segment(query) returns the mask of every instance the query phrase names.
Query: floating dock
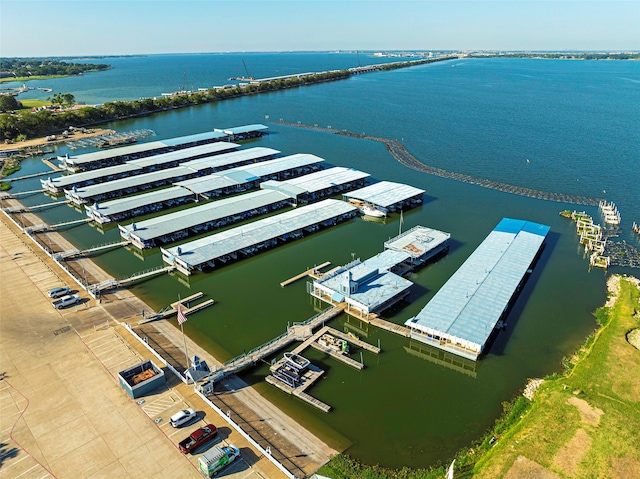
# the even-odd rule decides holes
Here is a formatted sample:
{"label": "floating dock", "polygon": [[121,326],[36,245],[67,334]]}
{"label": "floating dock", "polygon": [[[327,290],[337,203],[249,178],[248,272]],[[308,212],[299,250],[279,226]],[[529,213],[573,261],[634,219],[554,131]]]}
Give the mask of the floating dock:
{"label": "floating dock", "polygon": [[172,248],[161,248],[163,260],[167,263],[176,266],[182,274],[191,275],[194,269],[219,266],[229,261],[238,259],[239,255],[250,256],[263,249],[273,247],[279,244],[314,232],[323,227],[328,227],[356,216],[357,208],[342,201],[327,199],[326,200],[289,211],[221,232]]}
{"label": "floating dock", "polygon": [[386,181],[381,181],[357,190],[342,195],[346,201],[355,200],[365,203],[374,205],[390,212],[401,210],[406,210],[416,206],[422,204],[423,198],[424,190],[403,184]]}
{"label": "floating dock", "polygon": [[239,145],[228,142],[217,142],[208,144],[191,147],[171,152],[155,155],[140,159],[127,161],[121,164],[68,175],[44,179],[40,181],[45,190],[55,194],[60,193],[75,186],[81,187],[145,173],[155,170],[164,169],[177,166],[189,160],[210,156],[237,149]]}
{"label": "floating dock", "polygon": [[259,186],[263,189],[269,189],[282,192],[294,198],[298,204],[306,204],[327,197],[333,196],[343,191],[348,191],[363,186],[366,178],[370,176],[369,174],[352,168],[338,167],[334,167],[300,177],[282,181],[273,180],[264,182]]}
{"label": "floating dock", "polygon": [[84,187],[74,187],[70,190],[65,190],[65,195],[68,200],[79,205],[89,202],[97,201],[131,194],[148,189],[156,188],[214,172],[218,170],[249,163],[258,160],[266,160],[280,153],[278,150],[262,147],[257,147],[249,149],[187,161],[179,166],[104,182]]}
{"label": "floating dock", "polygon": [[121,164],[128,160],[150,156],[219,141],[231,141],[265,135],[268,129],[265,125],[247,125],[239,127],[228,129],[231,135],[219,129],[213,131],[133,145],[106,150],[80,155],[68,155],[58,158],[61,168],[74,171],[78,170],[83,171]]}
{"label": "floating dock", "polygon": [[504,218],[428,303],[417,316],[406,321],[405,325],[411,329],[411,338],[472,360],[477,360],[499,321],[504,317],[538,257],[550,228],[544,225],[522,220]]}

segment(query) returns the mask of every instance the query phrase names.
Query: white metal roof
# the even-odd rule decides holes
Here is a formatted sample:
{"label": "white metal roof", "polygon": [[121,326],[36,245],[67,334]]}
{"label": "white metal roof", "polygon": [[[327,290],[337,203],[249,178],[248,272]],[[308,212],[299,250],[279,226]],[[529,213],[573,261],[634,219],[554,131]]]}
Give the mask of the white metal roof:
{"label": "white metal roof", "polygon": [[356,210],[354,206],[342,201],[327,199],[326,200],[289,211],[221,232],[178,246],[166,249],[162,247],[163,256],[169,255],[188,267],[194,267],[220,257],[263,242]]}
{"label": "white metal roof", "polygon": [[105,194],[129,188],[138,187],[142,185],[152,184],[159,181],[170,180],[184,176],[194,174],[194,170],[183,166],[176,167],[124,178],[88,186],[75,188],[75,190],[67,190],[66,193],[75,198],[82,199],[86,199]]}
{"label": "white metal roof", "polygon": [[182,166],[197,169],[218,168],[222,168],[228,165],[246,161],[256,160],[270,156],[276,155],[281,152],[272,148],[262,147],[251,148],[222,154],[210,157],[197,159],[188,161],[182,164]]}
{"label": "white metal roof", "polygon": [[284,181],[267,181],[262,184],[261,188],[270,189],[274,189],[285,192],[290,192],[291,194],[312,193],[320,191],[336,186],[338,186],[370,176],[369,174],[352,168],[338,167],[333,167],[296,178],[291,179]]}
{"label": "white metal roof", "polygon": [[271,205],[289,199],[286,195],[273,191],[266,191],[262,190],[227,198],[149,219],[145,221],[135,223],[135,230],[133,224],[120,226],[132,236],[139,238],[141,242],[149,241],[156,238],[212,221],[243,213],[258,208]]}
{"label": "white metal roof", "polygon": [[138,165],[126,163],[122,164],[78,173],[70,174],[53,178],[50,177],[43,181],[43,185],[45,181],[54,188],[63,189],[72,185],[87,181],[103,178],[113,175],[121,174],[127,172],[131,172],[143,169]]}
{"label": "white metal roof", "polygon": [[165,163],[177,162],[181,163],[193,157],[207,154],[214,155],[222,152],[236,149],[240,145],[230,142],[215,142],[169,152],[138,159],[126,161],[127,163],[143,167],[148,167],[156,165],[161,165]]}
{"label": "white metal roof", "polygon": [[356,199],[386,208],[397,203],[411,198],[424,193],[424,190],[404,184],[384,181],[379,182],[345,194],[346,197]]}
{"label": "white metal roof", "polygon": [[165,188],[137,195],[129,196],[98,203],[99,208],[95,210],[95,205],[86,205],[85,209],[90,210],[94,210],[103,217],[115,215],[146,206],[166,201],[194,195],[190,191],[174,185],[173,187]]}

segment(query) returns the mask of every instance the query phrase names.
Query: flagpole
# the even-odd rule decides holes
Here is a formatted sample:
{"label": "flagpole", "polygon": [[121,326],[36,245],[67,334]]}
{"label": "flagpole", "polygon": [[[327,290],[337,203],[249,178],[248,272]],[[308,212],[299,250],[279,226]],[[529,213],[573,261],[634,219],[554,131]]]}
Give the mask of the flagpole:
{"label": "flagpole", "polygon": [[180,319],[182,316],[181,305],[180,300],[180,296],[178,293],[178,318],[181,328],[181,330],[183,338],[185,353],[186,365],[186,369],[189,369],[189,361],[187,349],[186,339],[183,326],[184,321]]}

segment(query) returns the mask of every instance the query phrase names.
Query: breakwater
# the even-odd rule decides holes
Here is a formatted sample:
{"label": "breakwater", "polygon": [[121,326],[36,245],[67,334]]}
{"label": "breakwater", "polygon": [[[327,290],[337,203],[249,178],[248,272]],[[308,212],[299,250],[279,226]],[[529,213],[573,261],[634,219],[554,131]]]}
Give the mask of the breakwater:
{"label": "breakwater", "polygon": [[584,196],[550,192],[523,187],[472,176],[461,173],[453,172],[431,166],[420,161],[407,151],[403,144],[396,140],[351,132],[344,130],[340,130],[278,120],[273,122],[278,124],[328,133],[360,139],[376,141],[384,144],[392,156],[401,164],[412,169],[433,175],[504,192],[532,198],[557,202],[590,206],[598,206],[603,199]]}

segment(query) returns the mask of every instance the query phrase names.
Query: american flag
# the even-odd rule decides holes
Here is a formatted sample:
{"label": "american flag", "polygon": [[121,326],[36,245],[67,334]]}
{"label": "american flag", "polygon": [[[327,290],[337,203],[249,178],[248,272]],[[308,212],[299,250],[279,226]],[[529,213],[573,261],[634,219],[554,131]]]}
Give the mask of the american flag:
{"label": "american flag", "polygon": [[181,305],[178,305],[178,311],[177,315],[178,321],[179,324],[183,324],[187,319],[183,312],[182,313]]}

